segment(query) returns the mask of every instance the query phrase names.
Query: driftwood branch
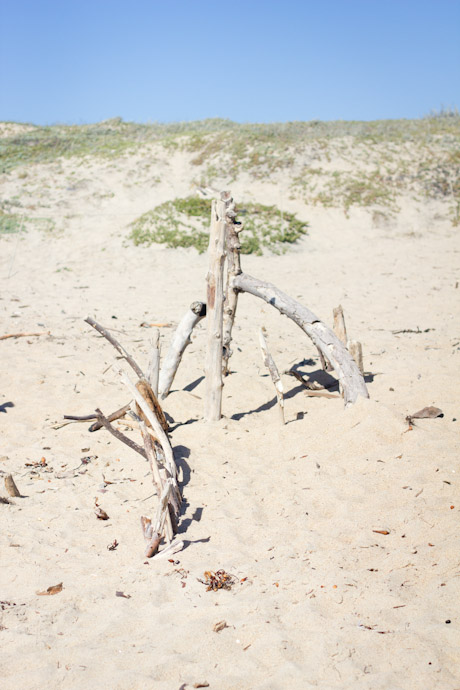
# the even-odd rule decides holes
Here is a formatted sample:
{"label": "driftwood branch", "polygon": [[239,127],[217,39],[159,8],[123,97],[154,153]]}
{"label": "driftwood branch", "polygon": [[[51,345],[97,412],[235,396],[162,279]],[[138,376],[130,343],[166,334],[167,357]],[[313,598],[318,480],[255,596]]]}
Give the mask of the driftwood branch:
{"label": "driftwood branch", "polygon": [[158,328],[155,328],[152,334],[151,341],[151,352],[150,359],[147,371],[147,380],[149,383],[155,396],[158,397],[159,378],[160,366],[160,349],[159,345],[160,335]]}
{"label": "driftwood branch", "polygon": [[284,407],[284,393],[282,384],[278,369],[269,350],[264,335],[262,327],[259,331],[259,341],[265,366],[267,367],[273,383],[275,387],[278,403],[278,407],[280,414],[280,418],[283,424],[285,424]]}
{"label": "driftwood branch", "polygon": [[344,394],[344,400],[346,405],[354,403],[359,396],[369,397],[364,379],[355,362],[343,344],[327,326],[319,320],[315,314],[270,283],[264,282],[243,273],[234,278],[232,282],[234,287],[241,291],[250,293],[262,299],[276,308],[295,322],[312,340],[334,367]]}
{"label": "driftwood branch", "polygon": [[86,317],[85,321],[107,339],[130,365],[134,371],[135,371],[139,378],[145,378],[143,372],[131,356],[121,344],[103,327],[90,317]]}
{"label": "driftwood branch", "polygon": [[224,284],[225,241],[227,200],[226,193],[222,192],[220,200],[213,200],[212,204],[209,247],[209,259],[207,279],[207,340],[205,370],[206,386],[205,397],[204,416],[207,421],[215,421],[221,419],[222,399],[222,386],[223,319]]}
{"label": "driftwood branch", "polygon": [[168,395],[176,373],[184,352],[186,348],[191,341],[190,337],[193,330],[198,323],[206,314],[206,304],[196,301],[191,304],[189,309],[180,322],[175,332],[169,349],[161,367],[159,378],[159,398],[164,399]]}
{"label": "driftwood branch", "polygon": [[240,255],[241,246],[239,239],[239,233],[241,229],[235,222],[236,214],[234,201],[227,192],[226,227],[227,274],[227,282],[224,306],[223,337],[223,373],[225,377],[229,372],[229,360],[232,354],[231,346],[233,326],[237,308],[238,298],[238,291],[233,287],[231,282],[233,278],[242,272],[241,266]]}
{"label": "driftwood branch", "polygon": [[139,391],[126,373],[120,372],[123,382],[127,387],[150,424],[163,449],[165,456],[166,466],[172,477],[176,478],[177,474],[177,470],[171,445],[168,437],[161,424]]}
{"label": "driftwood branch", "polygon": [[347,344],[347,348],[351,355],[355,361],[362,375],[364,374],[363,357],[362,344],[358,341],[349,340]]}
{"label": "driftwood branch", "polygon": [[[163,411],[149,383],[145,379],[141,379],[136,383],[136,387],[149,407],[152,411],[155,417],[159,422],[164,430],[164,431],[168,431],[169,426]],[[144,415],[142,411],[138,409],[137,414],[150,426],[150,422]]]}
{"label": "driftwood branch", "polygon": [[141,446],[131,439],[126,436],[120,431],[112,426],[109,420],[103,414],[99,408],[96,411],[98,421],[100,425],[107,429],[113,436],[138,453],[147,459],[146,451]]}
{"label": "driftwood branch", "polygon": [[333,330],[338,339],[346,346],[347,344],[347,333],[344,316],[343,309],[341,305],[337,306],[339,307],[333,309]]}
{"label": "driftwood branch", "polygon": [[[130,408],[130,402],[114,412],[107,416],[108,423],[119,419],[126,415],[126,414]],[[103,426],[100,421],[97,421],[88,428],[89,432],[94,432],[98,430]]]}

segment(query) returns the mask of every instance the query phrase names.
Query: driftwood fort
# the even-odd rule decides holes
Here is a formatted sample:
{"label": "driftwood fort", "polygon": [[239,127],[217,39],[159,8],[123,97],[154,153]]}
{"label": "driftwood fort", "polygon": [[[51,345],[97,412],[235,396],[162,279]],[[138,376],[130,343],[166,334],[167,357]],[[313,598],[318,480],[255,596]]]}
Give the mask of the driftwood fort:
{"label": "driftwood fort", "polygon": [[[151,342],[151,356],[146,373],[109,331],[89,317],[85,320],[111,343],[136,374],[136,383],[123,371],[119,374],[128,391],[131,401],[106,417],[100,409],[85,417],[65,416],[66,420],[81,421],[92,420],[91,433],[104,428],[148,461],[158,500],[155,518],[141,516],[141,526],[146,543],[145,556],[158,558],[175,553],[183,547],[183,541],[174,541],[180,517],[182,498],[178,482],[177,469],[168,433],[168,423],[159,401],[166,399],[195,325],[206,316],[207,325],[205,373],[204,419],[211,424],[222,417],[222,391],[225,379],[229,372],[233,328],[240,293],[247,293],[261,299],[295,322],[313,342],[318,351],[323,369],[335,372],[345,406],[353,404],[359,396],[368,397],[363,371],[361,343],[347,339],[343,310],[340,306],[334,310],[334,329],[327,327],[315,314],[274,285],[244,273],[241,266],[239,234],[244,228],[238,221],[234,202],[229,192],[222,192],[219,199],[212,202],[209,244],[209,265],[207,277],[207,303],[193,302],[176,329],[164,361],[160,364],[159,331],[155,330]],[[258,336],[264,363],[273,381],[279,406],[280,420],[284,425],[284,399],[280,374],[268,348],[262,327]],[[123,417],[126,425],[139,430],[142,444],[128,437],[111,423]],[[318,391],[324,388],[306,380],[293,369],[285,373],[296,376],[307,388]],[[167,544],[159,551],[163,538]],[[95,511],[100,518],[100,508]]]}

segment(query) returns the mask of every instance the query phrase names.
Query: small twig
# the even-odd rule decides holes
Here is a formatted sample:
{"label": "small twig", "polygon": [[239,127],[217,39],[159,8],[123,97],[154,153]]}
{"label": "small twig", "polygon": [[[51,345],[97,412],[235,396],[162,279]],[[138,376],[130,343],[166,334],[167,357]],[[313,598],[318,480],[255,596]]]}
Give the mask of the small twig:
{"label": "small twig", "polygon": [[50,335],[52,333],[49,331],[42,331],[42,332],[20,333],[7,334],[5,335],[0,336],[0,340],[3,340],[11,338],[29,337],[34,336]]}
{"label": "small twig", "polygon": [[284,409],[284,393],[280,375],[272,356],[268,349],[268,347],[264,335],[262,327],[259,331],[259,341],[262,352],[263,360],[265,365],[268,369],[273,383],[274,384],[278,401],[280,416],[282,423],[285,424]]}
{"label": "small twig", "polygon": [[131,356],[121,344],[103,327],[90,317],[86,317],[85,321],[107,339],[115,348],[126,360],[137,374],[139,378],[145,378],[143,372]]}
{"label": "small twig", "polygon": [[124,443],[129,447],[147,459],[146,451],[139,445],[135,442],[130,439],[121,432],[113,427],[108,420],[103,414],[98,407],[96,410],[98,420],[111,434]]}
{"label": "small twig", "polygon": [[79,422],[90,421],[96,419],[97,419],[97,414],[93,414],[81,416],[69,415],[63,415],[63,419],[73,421]]}
{"label": "small twig", "polygon": [[[121,418],[129,411],[130,407],[130,402],[114,412],[110,414],[107,418],[108,422],[112,422]],[[94,432],[100,429],[102,425],[99,420],[89,427],[89,432]]]}

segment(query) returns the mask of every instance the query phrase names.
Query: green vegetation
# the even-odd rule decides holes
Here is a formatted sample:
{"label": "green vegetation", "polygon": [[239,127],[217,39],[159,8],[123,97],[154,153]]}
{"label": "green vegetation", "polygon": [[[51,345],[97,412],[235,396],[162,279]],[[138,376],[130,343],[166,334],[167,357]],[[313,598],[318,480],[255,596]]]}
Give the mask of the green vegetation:
{"label": "green vegetation", "polygon": [[7,213],[0,209],[0,235],[5,234],[11,234],[19,232],[23,229],[24,222],[24,218],[17,214]]}
{"label": "green vegetation", "polygon": [[[166,202],[139,217],[131,225],[131,238],[136,245],[158,243],[165,244],[168,248],[185,247],[194,247],[201,253],[207,250],[209,239],[209,228],[211,209],[211,200],[191,196]],[[238,218],[244,215],[244,229],[240,236],[242,254],[262,254],[264,247],[278,254],[283,251],[286,244],[293,243],[307,233],[308,224],[300,221],[292,214],[281,211],[274,206],[266,206],[259,204],[249,203],[238,211]]]}
{"label": "green vegetation", "polygon": [[[383,208],[395,213],[398,208],[398,197],[406,193],[418,199],[431,198],[446,200],[453,222],[458,222],[460,205],[460,114],[454,110],[435,112],[419,120],[387,120],[368,122],[298,122],[263,124],[240,124],[221,119],[210,119],[196,122],[163,124],[159,123],[141,124],[125,122],[118,118],[91,125],[11,128],[10,136],[0,137],[0,174],[9,174],[15,170],[24,187],[33,183],[33,176],[26,166],[72,159],[83,165],[90,156],[112,161],[142,151],[143,161],[125,185],[140,185],[146,183],[148,170],[158,162],[179,152],[187,153],[188,163],[196,173],[191,174],[201,185],[226,186],[243,174],[251,180],[271,178],[275,182],[283,175],[290,178],[292,198],[301,198],[308,204],[342,207],[347,214],[352,207]],[[180,224],[174,225],[177,214],[165,212],[157,229],[165,243],[199,246],[206,241],[197,227],[194,236]]]}

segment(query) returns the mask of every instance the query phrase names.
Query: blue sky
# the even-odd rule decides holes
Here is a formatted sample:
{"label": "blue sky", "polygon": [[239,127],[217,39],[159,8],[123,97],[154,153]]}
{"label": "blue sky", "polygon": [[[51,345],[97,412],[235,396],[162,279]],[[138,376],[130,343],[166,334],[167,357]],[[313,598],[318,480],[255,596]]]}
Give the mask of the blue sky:
{"label": "blue sky", "polygon": [[202,0],[13,0],[0,0],[0,119],[41,124],[94,122],[117,116],[129,121],[178,121],[217,117],[229,118],[239,122],[265,122],[322,119],[364,120],[419,117],[441,107],[460,107],[460,0],[233,0],[229,2]]}

